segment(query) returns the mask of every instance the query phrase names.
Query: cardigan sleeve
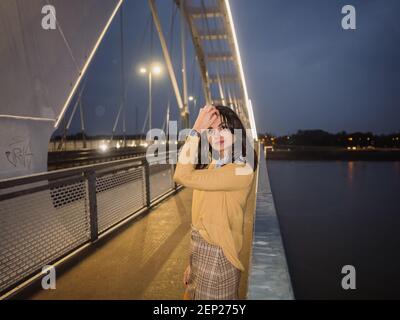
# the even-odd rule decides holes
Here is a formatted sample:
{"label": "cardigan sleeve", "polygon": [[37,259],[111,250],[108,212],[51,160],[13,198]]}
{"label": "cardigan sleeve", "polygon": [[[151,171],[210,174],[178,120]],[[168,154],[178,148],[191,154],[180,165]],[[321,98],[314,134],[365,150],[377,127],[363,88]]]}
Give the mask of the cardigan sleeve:
{"label": "cardigan sleeve", "polygon": [[200,138],[196,136],[188,136],[184,145],[180,151],[176,168],[173,179],[177,183],[189,188],[206,191],[230,191],[243,189],[250,186],[254,176],[253,168],[249,164],[241,163],[230,163],[218,169],[204,170],[197,170],[195,169],[198,150],[198,146]]}

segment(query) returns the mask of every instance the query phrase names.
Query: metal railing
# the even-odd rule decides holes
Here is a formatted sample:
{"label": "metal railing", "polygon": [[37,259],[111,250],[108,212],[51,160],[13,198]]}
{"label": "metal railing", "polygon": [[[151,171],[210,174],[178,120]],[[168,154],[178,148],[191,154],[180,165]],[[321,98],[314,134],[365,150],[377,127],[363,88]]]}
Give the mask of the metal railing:
{"label": "metal railing", "polygon": [[276,211],[267,168],[265,148],[261,143],[258,148],[259,152],[259,165],[256,195],[256,201],[253,231],[253,238],[251,262],[248,277],[249,282],[247,295],[247,299],[258,300],[293,300],[294,296],[291,279],[287,263],[286,252],[284,247],[278,215]]}
{"label": "metal railing", "polygon": [[[143,157],[62,170],[0,181],[0,296],[41,272],[43,266],[53,264],[81,247],[97,240],[100,235],[140,211],[150,207],[156,201],[178,187],[173,181],[174,164],[160,164],[161,156],[153,163]],[[165,158],[167,154],[159,154]]]}

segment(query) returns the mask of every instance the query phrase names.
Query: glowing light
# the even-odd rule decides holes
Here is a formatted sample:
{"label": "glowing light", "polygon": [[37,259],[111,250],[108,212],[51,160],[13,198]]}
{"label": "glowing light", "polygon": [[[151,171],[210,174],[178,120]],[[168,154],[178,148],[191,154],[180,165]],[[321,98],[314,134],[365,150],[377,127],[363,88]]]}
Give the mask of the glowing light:
{"label": "glowing light", "polygon": [[[231,31],[233,37],[233,41],[235,49],[236,57],[241,80],[243,85],[244,97],[244,101],[246,102],[246,106],[249,116],[250,114],[250,119],[252,127],[253,139],[257,141],[257,131],[255,127],[254,116],[252,109],[251,103],[249,99],[246,82],[244,74],[242,62],[239,47],[236,33],[232,14],[229,2],[229,0],[225,0],[225,4],[227,11],[228,15],[228,19]],[[253,122],[252,120],[253,117]]]}
{"label": "glowing light", "polygon": [[103,143],[102,142],[99,146],[100,151],[103,152],[107,152],[109,148],[107,144]]}
{"label": "glowing light", "polygon": [[156,75],[160,75],[162,71],[161,67],[158,65],[154,65],[152,68],[152,73]]}
{"label": "glowing light", "polygon": [[248,103],[248,108],[250,119],[251,127],[253,138],[256,141],[258,141],[258,137],[256,128],[256,124],[255,122],[253,110],[252,102],[249,98]]}
{"label": "glowing light", "polygon": [[114,17],[119,10],[120,7],[124,0],[120,0],[111,15],[100,35],[96,42],[94,47],[84,65],[77,80],[66,101],[63,107],[61,112],[58,117],[56,123],[55,121],[54,127],[57,128],[63,117],[75,93],[90,64],[99,46],[114,18]]}
{"label": "glowing light", "polygon": [[190,100],[188,101],[192,101],[190,102],[194,101],[194,97],[192,96],[191,95],[188,99]]}
{"label": "glowing light", "polygon": [[151,74],[156,75],[156,76],[161,74],[162,72],[162,68],[161,64],[157,63],[153,63],[149,65],[151,66],[141,66],[139,69],[140,74],[144,75],[149,73],[149,70]]}

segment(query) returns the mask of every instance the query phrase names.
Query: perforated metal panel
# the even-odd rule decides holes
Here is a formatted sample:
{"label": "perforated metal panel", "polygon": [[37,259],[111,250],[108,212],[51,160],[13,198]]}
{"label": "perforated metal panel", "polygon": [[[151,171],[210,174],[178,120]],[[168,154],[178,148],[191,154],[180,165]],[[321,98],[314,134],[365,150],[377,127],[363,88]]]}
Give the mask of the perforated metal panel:
{"label": "perforated metal panel", "polygon": [[[44,190],[14,197],[0,202],[0,292],[12,284],[22,280],[33,272],[40,270],[46,264],[55,260],[89,240],[89,216],[87,208],[87,197],[85,181],[83,180],[73,183],[67,183],[56,188]],[[6,190],[2,190],[2,194],[6,194]]]}
{"label": "perforated metal panel", "polygon": [[143,167],[126,170],[123,170],[116,173],[109,174],[96,178],[96,185],[98,217],[99,232],[102,232],[130,215],[136,211],[142,208],[146,205],[146,195],[144,179],[145,171]]}
{"label": "perforated metal panel", "polygon": [[172,178],[173,166],[169,164],[152,164],[150,167],[150,197],[151,201],[159,197],[167,192],[173,188],[174,184]]}
{"label": "perforated metal panel", "polygon": [[144,158],[136,158],[87,167],[45,173],[35,178],[23,177],[12,182],[0,180],[0,294],[12,288],[25,279],[40,271],[43,266],[53,263],[89,241],[97,239],[97,235],[127,218],[147,205],[147,190],[150,190],[150,199],[152,200],[173,189],[173,165],[155,163],[149,164],[149,186],[146,186],[146,167]]}

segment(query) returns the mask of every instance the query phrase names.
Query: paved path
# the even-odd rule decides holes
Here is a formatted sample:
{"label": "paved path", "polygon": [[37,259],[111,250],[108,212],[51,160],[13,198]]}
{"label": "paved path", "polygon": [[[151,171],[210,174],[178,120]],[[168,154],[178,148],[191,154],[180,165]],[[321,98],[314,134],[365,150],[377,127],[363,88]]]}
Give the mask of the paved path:
{"label": "paved path", "polygon": [[[181,299],[184,291],[182,276],[189,260],[190,231],[192,193],[192,189],[183,189],[154,207],[145,215],[127,224],[120,229],[91,246],[57,271],[57,290],[45,290],[32,288],[16,297],[18,299],[140,299]],[[242,254],[245,258],[247,269],[251,245],[254,206],[250,205],[245,221],[245,245]],[[240,294],[241,298],[246,298],[247,272],[242,274],[242,280]]]}

